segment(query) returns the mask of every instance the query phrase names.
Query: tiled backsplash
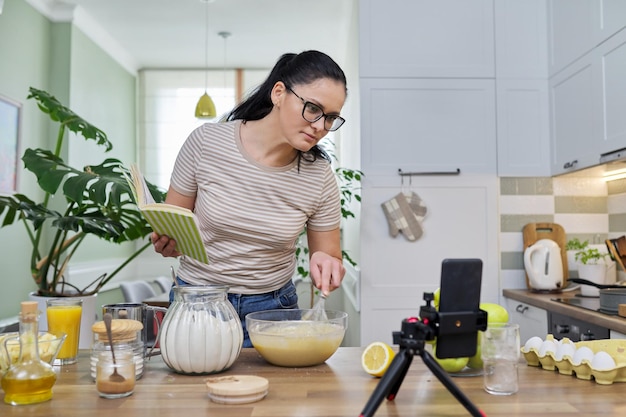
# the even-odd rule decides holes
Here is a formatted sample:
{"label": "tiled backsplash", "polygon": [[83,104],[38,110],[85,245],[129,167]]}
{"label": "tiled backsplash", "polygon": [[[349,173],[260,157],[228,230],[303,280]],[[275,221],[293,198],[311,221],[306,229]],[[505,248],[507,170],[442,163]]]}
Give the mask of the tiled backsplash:
{"label": "tiled backsplash", "polygon": [[[626,179],[606,183],[599,178],[583,177],[522,177],[500,177],[500,250],[501,288],[526,288],[523,260],[523,244],[522,229],[527,223],[552,222],[562,225],[568,240],[577,237],[582,241],[587,240],[592,244],[603,244],[605,239],[617,237],[626,234]],[[618,271],[618,279],[624,279],[624,271]]]}

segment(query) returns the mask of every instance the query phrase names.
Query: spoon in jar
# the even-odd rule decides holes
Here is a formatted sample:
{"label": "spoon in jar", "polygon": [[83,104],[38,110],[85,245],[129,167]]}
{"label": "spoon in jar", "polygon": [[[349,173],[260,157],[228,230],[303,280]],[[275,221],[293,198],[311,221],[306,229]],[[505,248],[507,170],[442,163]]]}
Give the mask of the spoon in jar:
{"label": "spoon in jar", "polygon": [[119,374],[117,370],[116,361],[114,350],[114,344],[113,344],[111,327],[112,315],[109,313],[105,313],[103,317],[104,324],[106,329],[107,335],[111,349],[112,358],[114,367],[114,371],[109,377],[109,381],[116,383],[122,383],[125,381],[125,377]]}

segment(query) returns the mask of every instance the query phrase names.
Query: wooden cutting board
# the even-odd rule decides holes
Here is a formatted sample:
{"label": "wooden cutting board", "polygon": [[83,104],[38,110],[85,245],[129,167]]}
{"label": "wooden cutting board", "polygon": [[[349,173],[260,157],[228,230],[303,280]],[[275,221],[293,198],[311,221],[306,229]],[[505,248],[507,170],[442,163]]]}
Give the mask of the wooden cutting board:
{"label": "wooden cutting board", "polygon": [[[530,223],[524,226],[523,231],[523,235],[524,251],[530,246],[539,240],[544,239],[550,239],[556,242],[560,246],[563,271],[563,279],[561,287],[566,287],[569,273],[567,261],[566,242],[566,235],[562,226],[555,223],[543,222],[545,223]],[[526,273],[526,283],[528,288],[532,289],[529,282],[528,276]]]}

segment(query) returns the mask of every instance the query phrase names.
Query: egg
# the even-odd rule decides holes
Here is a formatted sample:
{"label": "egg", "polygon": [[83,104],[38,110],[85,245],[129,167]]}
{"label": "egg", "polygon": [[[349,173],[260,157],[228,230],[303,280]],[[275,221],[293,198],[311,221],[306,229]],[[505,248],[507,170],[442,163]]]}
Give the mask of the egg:
{"label": "egg", "polygon": [[572,360],[572,364],[575,365],[580,365],[583,361],[587,361],[590,362],[593,360],[594,354],[592,350],[588,347],[584,346],[581,346],[581,347],[577,349]]}
{"label": "egg", "polygon": [[539,349],[538,356],[543,357],[549,353],[555,354],[557,345],[555,341],[551,340],[546,340],[544,341],[543,341]]}
{"label": "egg", "polygon": [[559,361],[569,357],[570,360],[574,357],[576,349],[574,345],[571,343],[560,343],[557,347],[555,354],[555,360]]}
{"label": "egg", "polygon": [[606,351],[600,351],[595,354],[591,363],[591,367],[596,370],[603,371],[611,370],[615,368],[616,364],[614,360]]}
{"label": "egg", "polygon": [[543,341],[540,337],[535,336],[530,338],[526,341],[526,342],[524,346],[524,352],[528,352],[532,349],[536,350],[534,351],[539,351],[540,348]]}

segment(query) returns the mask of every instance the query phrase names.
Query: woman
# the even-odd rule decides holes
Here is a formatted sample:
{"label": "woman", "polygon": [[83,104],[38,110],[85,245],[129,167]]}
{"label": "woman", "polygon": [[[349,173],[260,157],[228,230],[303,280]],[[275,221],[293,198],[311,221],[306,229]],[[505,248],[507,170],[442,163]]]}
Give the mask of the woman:
{"label": "woman", "polygon": [[[340,202],[338,186],[328,157],[317,144],[328,132],[338,129],[345,121],[339,114],[344,104],[347,92],[345,75],[339,66],[326,54],[316,51],[306,51],[299,54],[285,54],[278,61],[267,78],[255,92],[233,110],[223,123],[207,123],[192,132],[181,149],[176,161],[166,202],[193,210],[199,220],[210,263],[204,264],[185,256],[181,258],[178,279],[182,285],[226,284],[229,288],[229,299],[237,311],[244,327],[244,347],[252,347],[245,326],[245,315],[255,311],[285,308],[297,308],[297,294],[292,278],[296,265],[295,248],[299,234],[306,226],[310,259],[310,275],[315,286],[325,295],[339,287],[345,273],[340,246]],[[152,239],[155,250],[165,256],[179,256],[174,239],[153,234]]]}

